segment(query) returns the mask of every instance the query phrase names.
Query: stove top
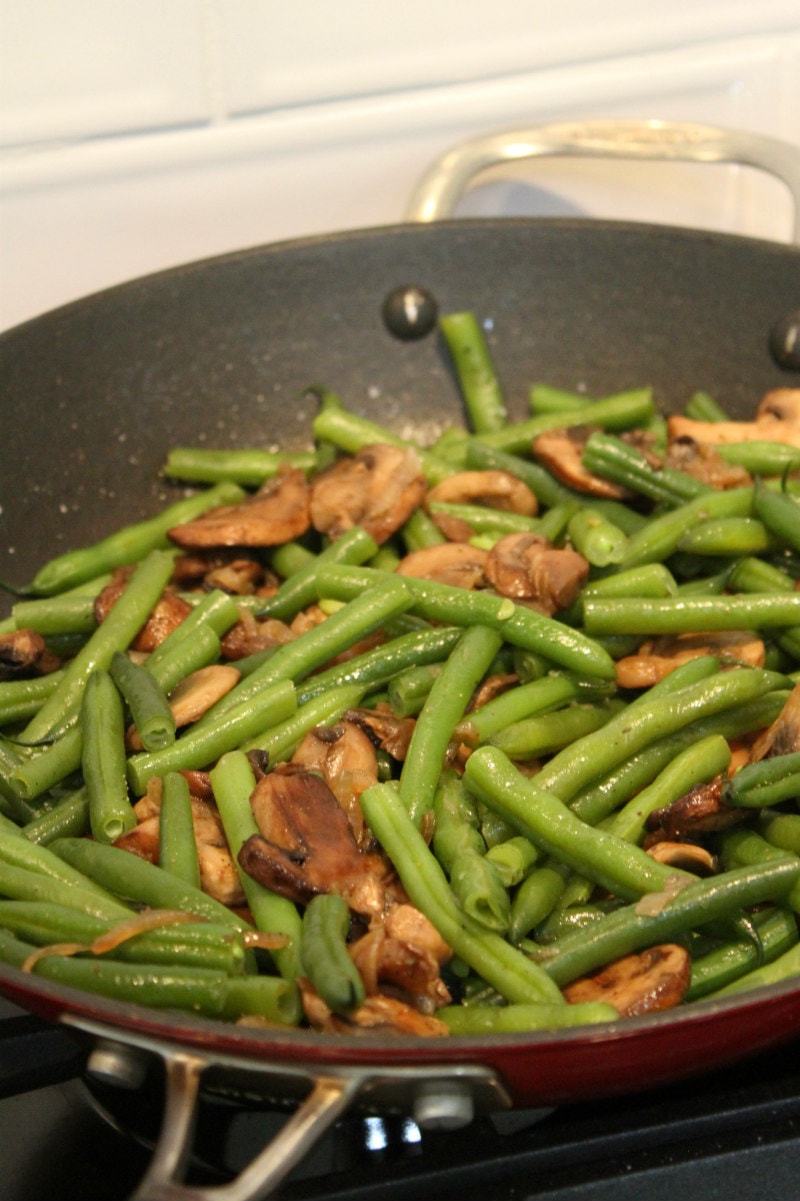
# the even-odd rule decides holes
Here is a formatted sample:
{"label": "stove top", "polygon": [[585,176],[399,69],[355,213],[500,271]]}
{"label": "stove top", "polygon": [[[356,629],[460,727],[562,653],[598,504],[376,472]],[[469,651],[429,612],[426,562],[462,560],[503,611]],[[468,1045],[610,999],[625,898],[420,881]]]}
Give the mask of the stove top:
{"label": "stove top", "polygon": [[[395,1116],[384,1119],[347,1116],[327,1134],[273,1196],[281,1201],[433,1201],[468,1188],[471,1201],[670,1201],[678,1195],[700,1201],[734,1197],[739,1201],[760,1201],[765,1195],[792,1196],[800,1173],[800,1055],[795,1044],[694,1081],[618,1099],[543,1110],[510,1111],[480,1117],[465,1129],[449,1132],[420,1131],[412,1121]],[[0,1022],[0,1201],[127,1201],[145,1170],[161,1116],[161,1086],[130,1093],[82,1079],[85,1050],[71,1035],[18,1012]],[[202,1106],[195,1145],[202,1153],[188,1177],[199,1185],[222,1184],[240,1170],[282,1124],[285,1116],[268,1108],[245,1110],[214,1097]]]}

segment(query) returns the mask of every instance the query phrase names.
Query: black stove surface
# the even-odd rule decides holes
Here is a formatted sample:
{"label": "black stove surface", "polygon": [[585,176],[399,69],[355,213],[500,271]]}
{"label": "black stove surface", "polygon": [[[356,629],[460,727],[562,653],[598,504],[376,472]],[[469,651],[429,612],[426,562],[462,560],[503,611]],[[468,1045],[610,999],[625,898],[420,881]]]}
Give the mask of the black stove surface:
{"label": "black stove surface", "polygon": [[[447,1133],[422,1132],[409,1119],[348,1116],[326,1135],[274,1195],[280,1201],[435,1201],[467,1190],[471,1201],[673,1201],[677,1197],[699,1201],[759,1201],[766,1196],[793,1197],[800,1177],[800,1055],[796,1044],[694,1081],[618,1099],[546,1110],[504,1112],[478,1118],[465,1129]],[[140,1094],[86,1084],[80,1075],[86,1052],[63,1031],[51,1029],[26,1016],[17,1016],[0,1023],[0,1201],[127,1201],[149,1162],[149,1140],[160,1124],[160,1086]],[[270,1110],[245,1110],[214,1099],[203,1105],[195,1145],[204,1161],[193,1166],[189,1179],[204,1185],[221,1184],[242,1168],[281,1125],[283,1116]],[[106,1107],[113,1112],[115,1126],[103,1115]]]}

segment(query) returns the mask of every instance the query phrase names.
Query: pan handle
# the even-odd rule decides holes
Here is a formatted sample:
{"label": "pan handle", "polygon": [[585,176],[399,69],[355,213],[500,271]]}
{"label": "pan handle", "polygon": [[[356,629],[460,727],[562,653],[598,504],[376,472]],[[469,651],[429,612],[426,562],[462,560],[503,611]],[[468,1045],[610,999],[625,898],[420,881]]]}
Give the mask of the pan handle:
{"label": "pan handle", "polygon": [[452,216],[460,197],[473,177],[492,166],[528,158],[552,156],[574,156],[636,160],[691,161],[705,163],[737,163],[761,169],[781,179],[790,190],[794,203],[793,239],[800,243],[800,150],[790,143],[755,133],[687,123],[652,120],[597,120],[559,123],[502,131],[463,141],[439,157],[420,179],[406,207],[407,221],[430,222]]}

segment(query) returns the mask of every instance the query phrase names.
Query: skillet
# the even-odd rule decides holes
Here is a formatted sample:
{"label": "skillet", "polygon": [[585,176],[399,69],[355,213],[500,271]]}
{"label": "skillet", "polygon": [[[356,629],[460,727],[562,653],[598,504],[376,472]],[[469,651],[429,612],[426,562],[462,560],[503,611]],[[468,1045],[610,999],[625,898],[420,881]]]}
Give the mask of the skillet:
{"label": "skillet", "polygon": [[[597,395],[650,383],[663,410],[676,409],[701,387],[736,415],[750,415],[764,390],[799,384],[800,248],[751,239],[664,227],[567,219],[441,220],[454,204],[441,175],[456,179],[455,195],[476,170],[505,156],[498,146],[527,147],[529,153],[595,153],[757,161],[753,140],[711,130],[631,123],[613,131],[606,126],[517,132],[460,147],[429,173],[409,207],[410,223],[251,249],[151,276],[81,300],[10,331],[0,338],[3,431],[0,443],[0,577],[22,587],[45,559],[153,512],[179,492],[158,476],[168,447],[179,444],[303,446],[317,404],[308,386],[320,382],[340,394],[347,406],[399,430],[413,428],[428,437],[464,420],[458,390],[436,336],[398,337],[383,317],[386,296],[414,285],[427,290],[442,311],[472,308],[486,328],[513,418],[523,416],[530,383],[540,381]],[[87,1038],[90,1070],[111,1079],[134,1081],[154,1057],[167,1065],[167,1108],[161,1139],[137,1199],[223,1197],[236,1201],[265,1196],[347,1105],[410,1111],[421,1124],[447,1126],[467,1122],[476,1110],[512,1106],[550,1105],[648,1088],[719,1066],[794,1037],[800,1028],[800,986],[792,983],[667,1014],[564,1032],[411,1042],[249,1030],[104,1000],[0,967],[0,990],[18,1004]],[[284,1129],[227,1190],[195,1190],[180,1184],[200,1089],[299,1103]],[[761,161],[795,186],[800,212],[800,172],[787,147],[767,141]]]}

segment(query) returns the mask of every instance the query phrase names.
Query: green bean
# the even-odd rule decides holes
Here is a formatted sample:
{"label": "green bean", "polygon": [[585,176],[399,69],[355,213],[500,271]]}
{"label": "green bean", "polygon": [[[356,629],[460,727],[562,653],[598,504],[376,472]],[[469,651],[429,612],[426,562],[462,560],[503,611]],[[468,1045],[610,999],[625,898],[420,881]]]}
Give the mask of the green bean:
{"label": "green bean", "polygon": [[[223,972],[196,967],[171,968],[153,964],[136,964],[50,956],[37,961],[35,974],[60,984],[124,1001],[135,1001],[143,1005],[168,1009],[182,1009],[210,1017],[234,1019],[246,1014],[257,1015],[280,1024],[297,1024],[300,1008],[296,989],[292,984],[279,978],[263,976],[242,978],[228,976]],[[19,968],[36,948],[0,930],[0,959]]]}
{"label": "green bean", "polygon": [[335,892],[313,896],[305,909],[302,921],[301,961],[303,970],[326,1005],[334,1012],[345,1013],[360,1006],[366,998],[363,980],[347,950],[346,938],[350,924],[349,908],[344,898]]}
{"label": "green bean", "polygon": [[741,992],[780,983],[785,980],[794,977],[800,973],[800,942],[794,945],[771,962],[740,977],[708,996],[707,1000],[715,1000],[728,997]]}
{"label": "green bean", "polygon": [[434,520],[437,515],[463,522],[470,527],[473,536],[485,535],[498,538],[507,534],[534,532],[539,529],[540,522],[535,518],[513,512],[476,504],[447,502],[431,500],[428,504],[428,510]]}
{"label": "green bean", "polygon": [[745,764],[727,781],[723,790],[723,799],[729,804],[750,808],[759,808],[796,799],[800,794],[800,752],[796,751],[776,755]]}
{"label": "green bean", "polygon": [[620,430],[628,429],[645,423],[656,414],[651,388],[642,388],[619,393],[593,402],[573,411],[535,416],[525,421],[507,424],[500,429],[480,435],[480,440],[491,448],[512,453],[527,452],[533,440],[540,434],[552,429],[581,424],[598,425],[605,429]]}
{"label": "green bean", "polygon": [[62,668],[46,675],[0,682],[0,725],[10,725],[33,718],[64,677]]}
{"label": "green bean", "polygon": [[364,688],[358,684],[342,684],[313,697],[302,704],[292,716],[267,729],[242,744],[244,752],[261,751],[267,753],[269,763],[276,763],[290,757],[304,736],[312,729],[338,720],[345,711],[358,705],[363,698]]}
{"label": "green bean", "polygon": [[197,722],[171,744],[157,751],[134,754],[127,761],[127,775],[131,788],[138,797],[144,795],[149,780],[166,772],[207,767],[215,763],[225,753],[233,750],[244,740],[251,740],[260,733],[287,718],[296,711],[297,700],[294,687],[290,680],[285,679],[275,683],[269,683],[219,716],[213,725],[207,726]]}
{"label": "green bean", "polygon": [[23,824],[35,816],[35,812],[23,797],[19,788],[12,778],[19,770],[23,762],[19,754],[0,737],[0,812],[9,817],[19,824]]}
{"label": "green bean", "polygon": [[272,596],[264,599],[258,613],[259,619],[268,616],[282,620],[289,620],[316,599],[315,576],[321,563],[340,563],[360,565],[376,554],[379,549],[373,538],[361,527],[355,526],[325,548],[308,563],[297,570],[283,582]]}
{"label": "green bean", "polygon": [[555,860],[550,859],[525,877],[515,894],[512,903],[508,929],[508,936],[511,942],[517,945],[552,911],[562,894],[571,871],[568,866]]}
{"label": "green bean", "polygon": [[159,867],[121,848],[83,838],[59,838],[50,844],[49,849],[67,863],[95,881],[103,888],[125,901],[158,909],[183,909],[209,921],[241,929],[248,929],[250,925],[225,905]]}
{"label": "green bean", "polygon": [[387,691],[392,711],[399,717],[416,716],[420,711],[442,669],[441,663],[432,663],[409,668],[388,680]]}
{"label": "green bean", "polygon": [[561,994],[543,970],[498,935],[481,927],[460,911],[449,888],[443,870],[428,847],[391,783],[372,785],[361,795],[361,804],[369,826],[391,860],[412,903],[428,917],[455,954],[511,1002],[544,1001],[561,1002]]}
{"label": "green bean", "polygon": [[678,552],[700,555],[736,557],[761,553],[775,547],[775,541],[762,521],[752,517],[728,517],[706,522],[685,532],[677,544]]}
{"label": "green bean", "polygon": [[788,444],[763,440],[742,441],[744,442],[720,443],[716,448],[717,452],[727,463],[742,467],[753,476],[768,477],[781,477],[787,472],[797,472],[800,468],[800,454],[797,448]]}
{"label": "green bean", "polygon": [[[584,678],[614,679],[615,666],[609,655],[584,635],[553,619],[488,592],[474,592],[454,586],[408,576],[403,578],[412,596],[412,612],[429,620],[458,626],[484,625],[496,630],[513,646],[539,652],[554,663]],[[358,595],[381,580],[381,574],[366,568],[333,567],[320,570],[318,582],[319,593],[345,599]]]}
{"label": "green bean", "polygon": [[621,700],[613,699],[595,704],[571,703],[556,711],[523,719],[513,723],[491,736],[488,742],[515,760],[532,760],[547,756],[600,729],[626,706]]}
{"label": "green bean", "polygon": [[729,420],[729,416],[714,398],[703,390],[697,390],[690,398],[685,407],[685,415],[695,420],[710,422],[720,422]]}
{"label": "green bean", "polygon": [[506,888],[513,888],[522,881],[539,858],[540,853],[533,843],[519,835],[513,835],[500,842],[496,843],[487,849],[485,858],[495,866],[501,881]]}
{"label": "green bean", "polygon": [[[758,481],[755,487],[753,507],[755,516],[763,523],[771,534],[783,545],[800,552],[800,505],[788,492],[770,490]],[[800,468],[800,452],[797,464]]]}
{"label": "green bean", "polygon": [[[517,454],[487,445],[483,440],[471,438],[467,444],[466,457],[466,467],[475,470],[502,470],[510,473],[527,485],[536,496],[542,507],[549,508],[575,499],[575,494],[557,480],[546,468]],[[529,451],[529,443],[526,442],[523,451]]]}
{"label": "green bean", "polygon": [[162,779],[162,792],[159,813],[159,866],[196,888],[201,888],[201,879],[197,848],[195,839],[191,800],[188,782],[184,776],[177,772],[167,772]]}
{"label": "green bean", "polygon": [[175,643],[162,655],[155,659],[156,650],[143,662],[142,667],[153,679],[162,692],[169,695],[178,684],[195,672],[215,662],[220,656],[221,644],[219,636],[210,626],[200,625],[195,628],[190,637],[183,638]]}
{"label": "green bean", "polygon": [[587,599],[584,603],[584,626],[589,636],[611,634],[620,630],[639,635],[672,634],[702,630],[706,631],[759,629],[800,626],[800,593],[782,595],[750,593],[746,595],[705,596],[654,598],[619,598]]}
{"label": "green bean", "polygon": [[639,842],[643,834],[646,821],[651,813],[672,803],[687,793],[696,785],[709,782],[727,770],[731,759],[731,752],[727,741],[720,735],[713,735],[698,741],[681,752],[661,771],[656,779],[618,812],[609,828],[616,836],[632,842]]}
{"label": "green bean", "polygon": [[[215,704],[195,725],[197,731],[214,727],[227,710],[245,704],[267,685],[289,678],[297,681],[381,626],[393,617],[406,611],[414,599],[404,580],[390,574],[377,573],[379,586],[360,592],[350,603],[292,641],[278,647],[262,665],[242,680],[220,701]],[[365,568],[335,566],[321,569],[318,574],[320,578],[332,571],[365,572]]]}
{"label": "green bean", "polygon": [[15,868],[23,869],[48,878],[65,887],[93,893],[101,900],[112,907],[112,912],[120,913],[119,903],[113,895],[85,873],[65,862],[49,848],[33,843],[19,830],[18,837],[5,837],[0,844],[0,860]]}
{"label": "green bean", "polygon": [[459,1036],[468,1035],[472,1036],[499,1033],[522,1033],[532,1031],[548,1031],[583,1025],[588,1025],[619,1020],[618,1010],[606,1002],[594,1001],[567,1005],[533,1004],[446,1006],[437,1011],[437,1017],[446,1023],[452,1035]]}
{"label": "green bean", "polygon": [[574,514],[569,521],[567,528],[569,539],[576,551],[584,556],[593,567],[604,567],[618,563],[623,559],[627,543],[627,535],[596,509],[586,507]]}
{"label": "green bean", "polygon": [[502,639],[496,632],[478,624],[466,630],[444,665],[416,721],[400,775],[400,795],[416,822],[433,806],[437,785],[445,764],[446,753],[457,723],[462,718],[473,693],[502,644]]}
{"label": "green bean", "polygon": [[163,470],[166,477],[192,482],[209,483],[231,482],[244,487],[259,487],[267,480],[276,476],[279,470],[287,466],[309,473],[316,468],[316,455],[311,451],[280,452],[252,449],[218,449],[177,447],[169,450]]}
{"label": "green bean", "polygon": [[402,634],[381,645],[308,677],[297,686],[298,700],[302,703],[327,690],[349,684],[358,684],[367,687],[387,686],[392,694],[394,681],[399,684],[405,672],[433,670],[440,668],[442,662],[453,649],[461,635],[459,627],[436,627]]}
{"label": "green bean", "polygon": [[460,778],[447,771],[442,778],[434,799],[434,852],[449,876],[451,889],[465,913],[484,927],[503,933],[507,927],[511,901],[496,866],[486,856],[486,846],[479,829],[479,819],[476,805],[466,792]]}
{"label": "green bean", "polygon": [[673,692],[650,691],[594,734],[590,734],[553,757],[537,777],[539,786],[567,801],[591,781],[600,779],[630,756],[661,739],[674,734],[700,719],[707,719],[753,701],[771,691],[775,682],[772,674],[756,668],[742,667],[699,680]]}
{"label": "green bean", "polygon": [[585,824],[559,798],[538,785],[537,780],[525,778],[499,749],[487,746],[477,749],[467,760],[464,776],[468,787],[485,803],[495,808],[516,826],[520,832],[547,853],[612,892],[625,898],[637,898],[648,892],[661,890],[676,870],[656,861],[639,848],[605,831]]}
{"label": "green bean", "polygon": [[440,318],[439,327],[452,357],[466,408],[470,429],[479,434],[504,428],[507,415],[505,401],[488,346],[480,326],[472,311],[448,313]]}
{"label": "green bean", "polygon": [[95,545],[68,552],[52,560],[36,573],[30,587],[32,592],[46,595],[62,591],[117,567],[137,562],[152,552],[167,547],[167,531],[173,527],[193,519],[212,507],[239,502],[244,494],[238,486],[231,484],[221,484],[216,487],[182,500],[163,510],[154,517],[117,531]]}
{"label": "green bean", "polygon": [[[186,616],[149,655],[146,661],[147,669],[151,671],[165,689],[169,690],[169,684],[165,683],[163,674],[172,658],[180,655],[182,648],[186,650],[186,644],[191,645],[202,632],[210,630],[220,638],[232,628],[239,619],[238,602],[218,588],[198,600],[191,613]],[[183,672],[184,676],[196,668],[192,666]]]}
{"label": "green bean", "polygon": [[138,823],[129,799],[126,780],[124,712],[121,697],[109,673],[98,669],[88,678],[81,707],[82,747],[82,769],[89,801],[90,828],[93,838],[104,843],[112,843]]}
{"label": "green bean", "polygon": [[83,743],[83,734],[81,728],[77,726],[70,729],[38,753],[16,765],[11,776],[14,787],[23,799],[30,801],[35,799],[80,769]]}
{"label": "green bean", "polygon": [[529,400],[531,411],[534,415],[546,413],[562,413],[586,407],[592,399],[582,394],[544,384],[537,384],[532,386],[529,392]]}
{"label": "green bean", "polygon": [[782,857],[773,862],[753,867],[733,869],[722,874],[690,883],[675,894],[666,893],[663,907],[657,912],[644,912],[635,904],[615,910],[593,923],[590,929],[563,936],[551,957],[542,958],[542,965],[549,976],[561,986],[623,956],[675,937],[687,931],[733,915],[740,909],[770,901],[781,901],[796,882],[800,871],[800,861]]}
{"label": "green bean", "polygon": [[[241,936],[231,928],[204,922],[183,922],[170,926],[164,926],[139,933],[118,943],[104,955],[111,959],[133,962],[148,962],[165,965],[176,964],[211,968],[231,974],[239,974],[244,970],[245,952]],[[52,903],[0,900],[0,925],[21,939],[37,946],[65,943],[79,943],[88,949],[92,943],[135,917],[131,915],[122,923],[93,916]]]}
{"label": "green bean", "polygon": [[30,902],[39,902],[58,905],[111,921],[121,921],[134,916],[134,911],[113,898],[106,899],[96,887],[83,887],[34,870],[11,864],[5,859],[0,859],[0,895],[9,899]]}
{"label": "green bean", "polygon": [[[686,1002],[695,1001],[726,986],[758,966],[758,949],[751,939],[738,939],[714,948],[704,955],[693,958],[691,969],[691,981],[685,997]],[[764,962],[770,963],[798,942],[797,920],[791,912],[782,908],[775,908],[753,914],[752,919],[756,927]]]}
{"label": "green bean", "polygon": [[448,426],[440,432],[431,447],[435,454],[461,468],[464,464],[466,450],[469,440],[469,433],[464,427]]}
{"label": "green bean", "polygon": [[662,562],[673,554],[686,531],[703,522],[722,517],[747,517],[752,515],[753,487],[744,487],[705,494],[653,518],[638,531],[630,534],[626,553],[619,565],[621,570],[654,562]]}
{"label": "green bean", "polygon": [[107,669],[115,651],[126,649],[158,600],[171,574],[173,561],[172,553],[152,551],[136,569],[119,599],[103,622],[91,636],[84,646],[65,668],[61,682],[23,732],[24,741],[35,742],[47,736],[73,712],[77,712],[83,690],[90,675],[97,669]]}
{"label": "green bean", "polygon": [[467,792],[460,777],[454,771],[444,771],[441,776],[434,800],[434,823],[433,846],[437,859],[449,876],[458,855],[468,847],[482,854],[487,849],[479,828],[479,816],[474,798]]}
{"label": "green bean", "polygon": [[88,635],[96,628],[95,601],[91,595],[69,594],[19,602],[12,607],[12,617],[16,624],[17,629],[30,628],[45,637],[64,634]]}
{"label": "green bean", "polygon": [[657,503],[671,506],[680,504],[705,494],[711,490],[711,486],[684,472],[668,467],[654,468],[643,453],[630,444],[609,434],[594,433],[588,438],[582,457],[583,466],[590,472],[634,491]]}
{"label": "green bean", "polygon": [[759,816],[758,830],[762,837],[774,847],[800,855],[800,814],[778,813],[768,811]]}
{"label": "green bean", "polygon": [[566,704],[581,695],[581,686],[578,680],[564,674],[552,674],[514,687],[490,700],[478,709],[471,711],[458,727],[458,735],[471,745],[477,745],[497,735],[507,727],[530,717],[547,713]]}
{"label": "green bean", "polygon": [[89,800],[85,785],[68,793],[48,809],[22,826],[22,831],[29,840],[40,845],[46,845],[58,837],[79,836],[89,833]]}
{"label": "green bean", "polygon": [[175,719],[166,696],[153,675],[122,652],[116,652],[112,657],[109,670],[111,677],[127,704],[134,725],[145,750],[150,751],[158,750],[175,742]]}
{"label": "green bean", "polygon": [[419,456],[423,471],[429,484],[435,484],[453,473],[453,469],[446,459],[441,459],[432,452],[423,449],[414,443],[395,434],[385,426],[348,411],[332,393],[325,391],[322,395],[320,409],[312,424],[315,439],[329,442],[344,452],[354,454],[368,444],[385,443],[405,450],[412,449]]}
{"label": "green bean", "polygon": [[286,935],[287,945],[271,953],[281,975],[287,979],[294,979],[301,970],[302,921],[294,904],[286,898],[278,895],[257,882],[238,865],[239,852],[246,839],[259,832],[249,800],[255,784],[252,768],[245,754],[240,751],[234,751],[222,757],[211,773],[212,785],[230,850],[237,867],[240,881],[256,926],[265,933]]}

